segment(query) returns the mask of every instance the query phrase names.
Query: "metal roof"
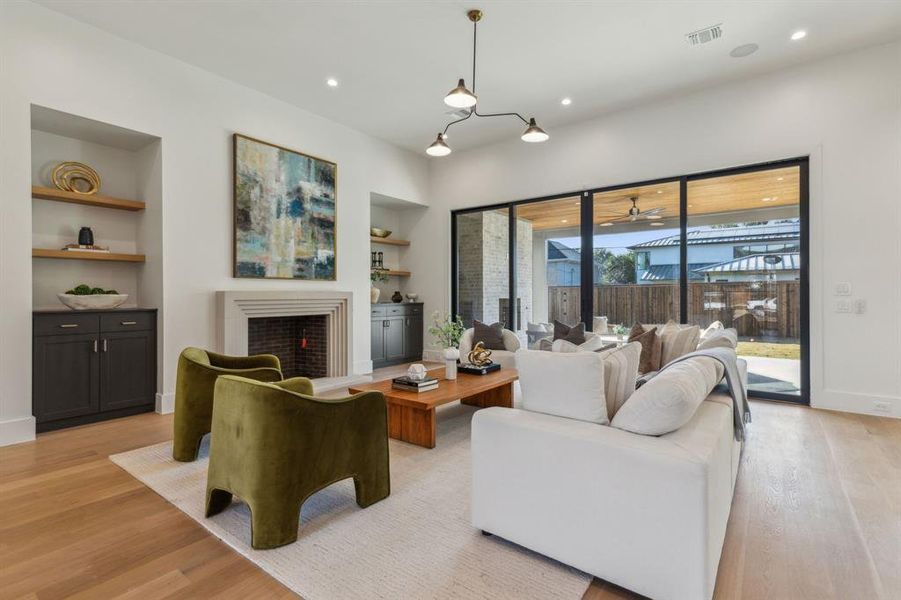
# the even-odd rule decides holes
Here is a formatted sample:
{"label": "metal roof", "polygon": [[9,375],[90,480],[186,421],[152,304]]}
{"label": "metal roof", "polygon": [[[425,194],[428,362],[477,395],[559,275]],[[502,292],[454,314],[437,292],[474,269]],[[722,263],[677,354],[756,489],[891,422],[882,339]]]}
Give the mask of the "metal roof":
{"label": "metal roof", "polygon": [[[756,254],[699,268],[693,270],[699,273],[721,273],[754,272],[791,271],[800,269],[800,253],[787,253],[783,254]],[[772,264],[766,261],[767,257],[779,258],[779,262]]]}
{"label": "metal roof", "polygon": [[[649,269],[642,273],[641,281],[678,281],[680,277],[680,270],[678,264],[664,264],[662,265],[651,265]],[[688,268],[689,281],[694,280],[701,281],[705,278],[701,273],[704,267],[708,266],[716,263],[689,263]]]}
{"label": "metal roof", "polygon": [[580,251],[569,247],[559,242],[550,240],[548,242],[548,251],[547,260],[573,260],[579,262],[581,261],[581,255]]}
{"label": "metal roof", "polygon": [[[799,239],[800,235],[800,222],[794,222],[775,225],[758,225],[739,227],[704,228],[687,232],[687,244],[692,245],[779,240]],[[629,247],[630,249],[643,248],[675,246],[679,245],[680,236],[678,234],[645,242]]]}

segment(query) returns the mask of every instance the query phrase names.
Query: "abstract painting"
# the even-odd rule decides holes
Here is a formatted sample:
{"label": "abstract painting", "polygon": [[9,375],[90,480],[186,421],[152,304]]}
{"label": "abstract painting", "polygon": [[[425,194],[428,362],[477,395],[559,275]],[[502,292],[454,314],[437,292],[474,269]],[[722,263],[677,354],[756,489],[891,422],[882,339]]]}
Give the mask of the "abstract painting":
{"label": "abstract painting", "polygon": [[337,164],[328,161],[241,135],[234,134],[234,175],[235,255],[234,276],[238,278],[266,278],[320,280],[336,280],[336,194]]}

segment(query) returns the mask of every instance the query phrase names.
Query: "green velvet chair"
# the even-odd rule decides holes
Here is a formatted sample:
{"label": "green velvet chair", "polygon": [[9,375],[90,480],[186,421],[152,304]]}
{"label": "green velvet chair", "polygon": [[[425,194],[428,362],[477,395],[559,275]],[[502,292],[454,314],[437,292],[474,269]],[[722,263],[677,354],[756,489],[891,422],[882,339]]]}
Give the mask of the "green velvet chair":
{"label": "green velvet chair", "polygon": [[366,392],[345,398],[329,399],[312,397],[312,384],[306,378],[294,378],[272,384],[233,376],[223,376],[216,381],[205,512],[207,517],[220,513],[230,504],[234,493],[250,507],[252,548],[268,550],[297,540],[301,505],[312,494],[340,480],[353,477],[357,504],[364,508],[389,496],[390,490],[386,401],[381,392]]}
{"label": "green velvet chair", "polygon": [[202,437],[211,431],[211,423],[213,408],[214,387],[218,376],[226,374],[232,374],[262,381],[274,382],[283,380],[278,357],[271,355],[262,355],[242,357],[234,357],[214,353],[197,348],[190,347],[183,350],[179,358],[176,382],[173,457],[177,461],[188,462],[196,460]]}

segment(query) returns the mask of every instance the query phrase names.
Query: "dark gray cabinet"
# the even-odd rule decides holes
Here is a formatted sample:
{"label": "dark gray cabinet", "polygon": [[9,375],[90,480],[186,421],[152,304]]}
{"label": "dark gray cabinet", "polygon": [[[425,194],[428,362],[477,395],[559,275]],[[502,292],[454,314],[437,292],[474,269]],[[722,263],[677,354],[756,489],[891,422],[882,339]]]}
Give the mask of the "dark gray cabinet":
{"label": "dark gray cabinet", "polygon": [[412,361],[421,360],[423,345],[423,305],[419,303],[407,303],[403,304],[376,304],[371,306],[371,356],[375,368]]}
{"label": "dark gray cabinet", "polygon": [[33,318],[33,410],[39,432],[154,410],[156,379],[156,311],[152,309],[129,310],[62,312],[35,312]]}

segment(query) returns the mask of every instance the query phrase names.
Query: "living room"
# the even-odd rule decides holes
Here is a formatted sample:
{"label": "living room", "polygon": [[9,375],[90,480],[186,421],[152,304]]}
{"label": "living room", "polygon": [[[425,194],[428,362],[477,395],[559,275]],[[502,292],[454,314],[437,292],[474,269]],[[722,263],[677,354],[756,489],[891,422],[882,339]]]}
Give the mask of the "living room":
{"label": "living room", "polygon": [[[0,3],[0,228],[0,597],[258,597],[891,598],[901,596],[901,236],[901,5],[895,2],[751,3],[459,2],[144,2],[25,0]],[[268,520],[227,466],[289,451],[334,457],[325,468],[294,468],[294,510]],[[250,399],[305,402],[301,420],[246,405]],[[424,375],[431,391],[396,390],[392,379]],[[242,448],[253,422],[262,453]]]}

